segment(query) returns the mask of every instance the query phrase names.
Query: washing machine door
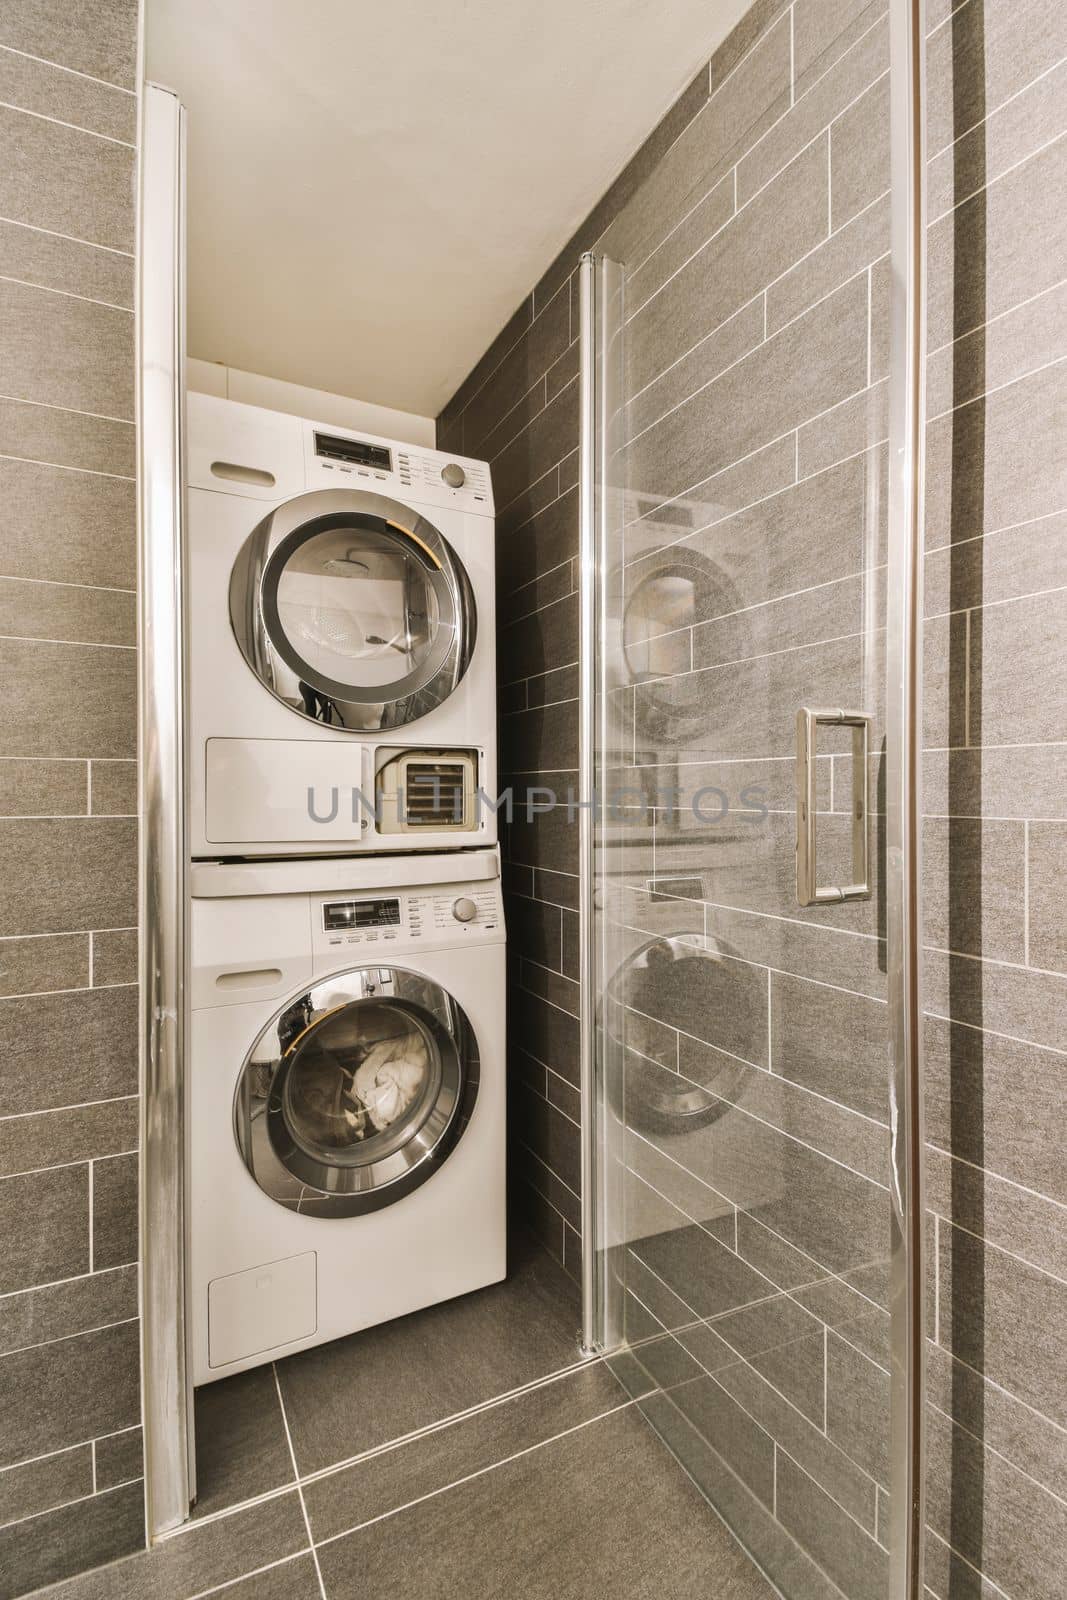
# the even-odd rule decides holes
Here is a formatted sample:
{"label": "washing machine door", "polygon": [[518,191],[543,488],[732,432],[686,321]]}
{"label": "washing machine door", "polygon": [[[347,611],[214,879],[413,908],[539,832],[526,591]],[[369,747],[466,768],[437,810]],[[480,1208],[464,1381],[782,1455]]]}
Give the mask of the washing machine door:
{"label": "washing machine door", "polygon": [[466,672],[474,647],[476,619],[472,588],[462,562],[438,529],[408,506],[368,491],[328,490],[304,494],[269,513],[245,542],[232,569],[229,596],[232,627],[245,660],[267,689],[294,712],[320,724],[357,731],[401,727],[427,714],[449,697]]}
{"label": "washing machine door", "polygon": [[372,967],[329,976],[286,1005],[263,1030],[246,1059],[235,1096],[234,1125],[237,1143],[247,1168],[265,1193],[287,1208],[322,1217],[351,1217],[390,1205],[429,1180],[452,1152],[468,1124],[477,1094],[479,1069],[476,1041],[468,1019],[454,998],[432,980],[404,969]]}

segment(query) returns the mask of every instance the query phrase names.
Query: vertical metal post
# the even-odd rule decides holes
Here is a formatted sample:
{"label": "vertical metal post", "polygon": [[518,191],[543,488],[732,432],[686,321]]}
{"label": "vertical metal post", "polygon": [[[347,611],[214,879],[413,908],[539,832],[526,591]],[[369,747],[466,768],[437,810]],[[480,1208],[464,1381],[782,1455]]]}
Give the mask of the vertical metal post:
{"label": "vertical metal post", "polygon": [[892,0],[890,7],[891,107],[891,339],[887,612],[886,819],[887,953],[891,1062],[891,1465],[890,1600],[920,1600],[923,1594],[925,1343],[924,1316],[924,1133],[922,1099],[921,793],[926,296],[925,0]]}
{"label": "vertical metal post", "polygon": [[581,1103],[582,1349],[591,1356],[601,1348],[597,1262],[598,1254],[596,1193],[598,1184],[596,1050],[597,972],[595,930],[595,819],[594,815],[597,630],[597,510],[596,477],[598,465],[597,426],[597,282],[595,257],[587,253],[580,259],[579,406],[580,629],[579,636],[579,868],[579,1059]]}
{"label": "vertical metal post", "polygon": [[140,877],[139,881],[141,1096],[140,1198],[142,1411],[144,1429],[146,1521],[149,1542],[188,1519],[191,1476],[184,1292],[184,1090],[186,875],[182,551],[182,366],[184,358],[184,112],[174,94],[149,83],[143,88],[138,223],[137,351],[138,427]]}

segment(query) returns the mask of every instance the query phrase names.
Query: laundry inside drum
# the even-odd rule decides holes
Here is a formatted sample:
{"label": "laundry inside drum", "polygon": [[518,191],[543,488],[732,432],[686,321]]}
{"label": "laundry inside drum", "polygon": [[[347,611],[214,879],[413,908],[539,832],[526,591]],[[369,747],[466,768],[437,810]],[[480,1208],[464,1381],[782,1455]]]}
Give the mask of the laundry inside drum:
{"label": "laundry inside drum", "polygon": [[359,1165],[383,1159],[415,1136],[432,1111],[441,1085],[441,1065],[437,1044],[413,1007],[397,1002],[360,1001],[340,1008],[306,1031],[293,1047],[281,1089],[281,1110],[292,1141],[310,1157],[337,1165]]}

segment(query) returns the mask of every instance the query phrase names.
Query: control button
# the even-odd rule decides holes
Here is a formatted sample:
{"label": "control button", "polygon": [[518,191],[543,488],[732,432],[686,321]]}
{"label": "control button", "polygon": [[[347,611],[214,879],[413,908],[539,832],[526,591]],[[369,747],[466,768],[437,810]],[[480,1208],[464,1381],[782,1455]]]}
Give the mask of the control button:
{"label": "control button", "polygon": [[466,897],[461,897],[452,903],[452,916],[461,923],[467,923],[472,921],[476,918],[478,909],[474,901]]}
{"label": "control button", "polygon": [[455,488],[461,487],[466,482],[466,474],[463,468],[457,463],[449,463],[442,469],[441,476],[446,485]]}

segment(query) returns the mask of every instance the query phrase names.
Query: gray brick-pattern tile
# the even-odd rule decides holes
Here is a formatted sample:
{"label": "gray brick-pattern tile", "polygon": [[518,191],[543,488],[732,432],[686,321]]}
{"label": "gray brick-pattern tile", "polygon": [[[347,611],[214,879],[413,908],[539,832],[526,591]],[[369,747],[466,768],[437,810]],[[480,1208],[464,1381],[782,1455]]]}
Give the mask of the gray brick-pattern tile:
{"label": "gray brick-pattern tile", "polygon": [[133,0],[109,0],[79,15],[54,0],[11,0],[0,20],[0,359],[5,373],[0,418],[0,656],[5,694],[0,746],[0,1002],[7,1044],[0,1076],[0,1408],[4,1416],[0,1504],[0,1558],[6,1594],[17,1594],[138,1550],[144,1543],[136,1273],[137,1013],[131,930],[136,918],[136,543],[134,482],[134,195],[138,8]]}

